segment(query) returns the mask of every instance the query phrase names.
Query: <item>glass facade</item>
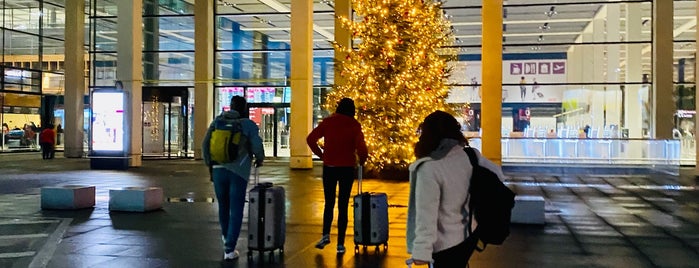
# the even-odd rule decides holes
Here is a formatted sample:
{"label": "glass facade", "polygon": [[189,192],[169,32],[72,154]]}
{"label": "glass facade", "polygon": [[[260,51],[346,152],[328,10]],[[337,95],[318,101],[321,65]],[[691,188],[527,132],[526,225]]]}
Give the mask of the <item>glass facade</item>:
{"label": "glass facade", "polygon": [[53,114],[53,110],[61,105],[59,96],[63,94],[64,70],[64,37],[65,15],[64,1],[1,1],[2,19],[0,23],[0,53],[2,60],[0,67],[0,108],[0,118],[3,128],[3,134],[0,140],[0,151],[38,150],[37,133],[44,127],[51,125],[57,126],[61,121]]}
{"label": "glass facade", "polygon": [[[652,36],[653,6],[657,1],[646,0],[610,1],[579,1],[509,0],[504,5],[503,48],[503,138],[554,136],[558,138],[577,138],[588,125],[587,136],[593,138],[649,138],[652,118],[648,105],[653,89]],[[264,132],[266,145],[277,156],[286,156],[291,114],[290,108],[291,36],[290,1],[253,1],[245,4],[234,1],[216,0],[214,7],[214,114],[226,110],[231,95],[245,95],[251,104],[251,114]],[[2,74],[0,97],[3,121],[10,129],[17,128],[4,144],[3,149],[33,148],[31,143],[14,141],[25,124],[62,123],[62,107],[64,55],[64,1],[39,1],[3,1],[1,30]],[[143,0],[143,39],[144,141],[155,155],[191,155],[194,75],[194,7],[191,0]],[[458,54],[449,82],[453,90],[447,101],[461,107],[464,133],[478,137],[480,129],[481,46],[482,42],[481,1],[447,1],[442,7],[453,26]],[[675,118],[677,139],[681,140],[683,157],[694,159],[694,108],[696,32],[695,1],[674,1],[674,91],[677,107]],[[88,0],[86,4],[86,40],[88,89],[114,86],[117,66],[117,0]],[[330,41],[334,40],[334,6],[332,1],[318,1],[313,6],[313,47],[314,123],[329,113],[320,108],[326,92],[330,90],[334,80],[334,52]]]}

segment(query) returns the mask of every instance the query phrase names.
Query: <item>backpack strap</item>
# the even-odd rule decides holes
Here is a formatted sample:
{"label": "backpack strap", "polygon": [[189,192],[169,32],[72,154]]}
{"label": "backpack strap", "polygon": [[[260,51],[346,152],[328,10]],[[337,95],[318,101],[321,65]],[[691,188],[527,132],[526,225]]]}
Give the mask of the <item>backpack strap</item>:
{"label": "backpack strap", "polygon": [[[466,202],[468,202],[468,207],[469,209],[468,214],[467,228],[466,228],[468,236],[471,237],[471,235],[475,232],[471,229],[472,227],[473,213],[473,209],[471,203],[470,203],[471,183],[469,183],[469,189],[467,195]],[[478,167],[478,161],[477,156],[471,147],[468,146],[463,148],[464,151],[467,155],[472,166],[474,171],[475,171],[476,167]],[[472,182],[473,178],[473,172],[472,175],[470,179]]]}

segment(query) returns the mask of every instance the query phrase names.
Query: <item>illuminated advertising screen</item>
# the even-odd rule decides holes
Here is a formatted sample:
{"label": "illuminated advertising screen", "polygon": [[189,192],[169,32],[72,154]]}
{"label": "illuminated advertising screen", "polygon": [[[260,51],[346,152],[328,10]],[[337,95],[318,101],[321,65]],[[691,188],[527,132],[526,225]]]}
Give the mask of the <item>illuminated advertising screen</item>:
{"label": "illuminated advertising screen", "polygon": [[124,98],[124,92],[93,92],[92,101],[92,107],[93,111],[92,116],[92,151],[124,151]]}

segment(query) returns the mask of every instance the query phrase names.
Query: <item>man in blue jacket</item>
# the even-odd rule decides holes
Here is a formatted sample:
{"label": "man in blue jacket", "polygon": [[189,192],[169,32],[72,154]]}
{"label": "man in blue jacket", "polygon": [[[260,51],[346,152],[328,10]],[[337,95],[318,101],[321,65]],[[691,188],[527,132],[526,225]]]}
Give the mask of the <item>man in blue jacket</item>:
{"label": "man in blue jacket", "polygon": [[[264,158],[264,150],[258,127],[252,120],[248,119],[248,109],[246,99],[240,96],[234,96],[231,100],[231,109],[216,117],[209,127],[203,142],[202,149],[203,158],[208,167],[212,167],[212,174],[215,192],[219,208],[219,217],[224,245],[224,260],[235,260],[240,256],[236,247],[242,224],[245,199],[247,186],[251,171],[253,156],[256,167],[262,166]],[[231,163],[217,163],[211,160],[210,143],[216,120],[239,120],[242,128],[242,134],[246,137],[249,144],[241,144],[246,148],[250,148],[247,153],[238,155]]]}

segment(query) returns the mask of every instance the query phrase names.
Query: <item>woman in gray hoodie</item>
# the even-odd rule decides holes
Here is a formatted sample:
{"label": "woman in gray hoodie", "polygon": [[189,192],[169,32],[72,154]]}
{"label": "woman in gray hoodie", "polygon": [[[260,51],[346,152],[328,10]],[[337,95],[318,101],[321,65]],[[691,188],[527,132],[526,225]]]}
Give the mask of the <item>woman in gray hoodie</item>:
{"label": "woman in gray hoodie", "polygon": [[[408,261],[417,265],[427,264],[433,262],[435,268],[452,267],[467,267],[468,261],[466,254],[468,250],[466,228],[468,212],[468,191],[473,170],[467,155],[463,150],[464,146],[468,146],[468,142],[461,132],[461,126],[453,116],[443,111],[436,111],[426,117],[420,127],[420,137],[415,146],[415,156],[419,159],[410,165],[410,188],[407,229],[407,243],[408,253],[413,254]],[[476,149],[480,165],[495,172],[502,181],[504,177],[501,168],[481,155]]]}

